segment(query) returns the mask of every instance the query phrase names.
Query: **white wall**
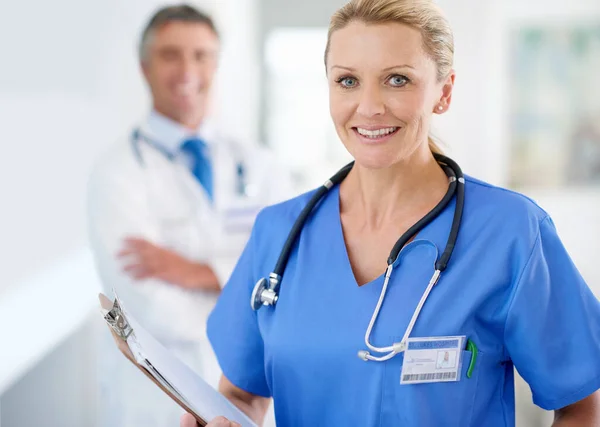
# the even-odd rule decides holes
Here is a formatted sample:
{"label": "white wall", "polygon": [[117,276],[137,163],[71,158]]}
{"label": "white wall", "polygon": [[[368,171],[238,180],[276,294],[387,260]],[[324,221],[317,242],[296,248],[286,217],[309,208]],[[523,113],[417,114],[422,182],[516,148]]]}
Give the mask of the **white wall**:
{"label": "white wall", "polygon": [[258,0],[211,0],[218,5],[220,29],[223,34],[223,50],[221,59],[220,70],[217,81],[217,94],[218,104],[216,111],[220,122],[229,133],[243,140],[259,141],[260,137],[259,128],[259,101],[261,84],[260,76],[258,24],[257,7]]}

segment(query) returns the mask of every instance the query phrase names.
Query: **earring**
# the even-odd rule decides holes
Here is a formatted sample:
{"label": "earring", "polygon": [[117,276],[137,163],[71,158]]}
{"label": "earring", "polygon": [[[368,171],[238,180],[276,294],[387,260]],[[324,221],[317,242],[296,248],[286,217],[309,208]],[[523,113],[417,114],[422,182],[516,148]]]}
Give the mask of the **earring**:
{"label": "earring", "polygon": [[443,105],[442,107],[441,105],[437,107],[438,111],[442,111],[443,109]]}

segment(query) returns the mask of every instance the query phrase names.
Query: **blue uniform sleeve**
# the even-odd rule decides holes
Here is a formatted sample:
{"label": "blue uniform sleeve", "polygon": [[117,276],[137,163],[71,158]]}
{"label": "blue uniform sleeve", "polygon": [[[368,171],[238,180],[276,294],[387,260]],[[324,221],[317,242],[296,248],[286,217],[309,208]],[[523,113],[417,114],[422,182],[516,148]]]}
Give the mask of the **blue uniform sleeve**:
{"label": "blue uniform sleeve", "polygon": [[254,262],[255,254],[256,224],[245,248],[219,298],[207,322],[207,334],[225,377],[238,387],[250,393],[270,398],[271,394],[266,380],[264,365],[264,350],[263,341],[258,326],[256,314],[250,306],[250,299],[255,280],[255,267]]}
{"label": "blue uniform sleeve", "polygon": [[519,373],[531,387],[534,403],[547,410],[559,409],[585,398],[600,388],[600,304],[582,278],[559,238],[550,217],[546,218],[540,222],[537,240],[517,282],[508,313],[505,328],[505,344],[510,357]]}

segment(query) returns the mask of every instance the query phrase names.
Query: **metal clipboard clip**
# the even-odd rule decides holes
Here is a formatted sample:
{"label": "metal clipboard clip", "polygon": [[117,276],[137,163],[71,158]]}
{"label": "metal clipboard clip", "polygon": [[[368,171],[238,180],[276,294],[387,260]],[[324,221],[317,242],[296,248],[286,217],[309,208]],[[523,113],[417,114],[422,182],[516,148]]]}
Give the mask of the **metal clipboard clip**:
{"label": "metal clipboard clip", "polygon": [[130,351],[138,365],[144,368],[159,382],[184,403],[191,407],[178,390],[161,374],[143,354],[139,352],[139,348],[135,339],[135,335],[133,335],[133,341],[126,342],[133,333],[133,329],[127,320],[125,313],[114,289],[115,299],[110,310],[103,310],[103,315],[110,328],[114,331],[117,336],[127,343]]}
{"label": "metal clipboard clip", "polygon": [[127,342],[128,337],[133,333],[133,329],[129,324],[127,320],[119,302],[118,298],[115,298],[112,308],[104,314],[104,318],[113,331],[122,339]]}
{"label": "metal clipboard clip", "polygon": [[[126,313],[114,289],[113,292],[116,298],[112,301],[102,294],[100,294],[101,308],[102,315],[112,331],[116,335],[115,340],[120,339],[123,341],[118,347],[130,361],[145,373],[167,392],[178,403],[183,404],[186,411],[190,412],[192,407],[188,400],[179,391],[151,362],[144,354],[143,350],[138,343],[134,331],[126,317]],[[197,421],[202,421],[199,425],[206,425],[206,421],[197,418]],[[128,340],[131,335],[132,340]]]}

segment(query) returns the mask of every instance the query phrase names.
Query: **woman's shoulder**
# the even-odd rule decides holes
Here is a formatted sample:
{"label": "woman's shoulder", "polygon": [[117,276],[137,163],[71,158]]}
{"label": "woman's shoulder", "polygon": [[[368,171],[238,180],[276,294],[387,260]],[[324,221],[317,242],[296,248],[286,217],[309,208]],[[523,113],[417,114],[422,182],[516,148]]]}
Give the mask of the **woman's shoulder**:
{"label": "woman's shoulder", "polygon": [[502,240],[510,244],[515,241],[523,242],[527,247],[538,238],[542,224],[547,220],[551,220],[549,214],[534,200],[530,197],[517,191],[488,183],[470,176],[465,176],[465,205],[463,217],[467,225],[466,230],[470,229],[477,236],[497,237],[502,235]]}
{"label": "woman's shoulder", "polygon": [[279,229],[283,227],[287,230],[290,230],[303,209],[308,203],[317,190],[317,188],[284,201],[267,206],[260,211],[255,222],[255,227],[262,231],[266,228],[273,230]]}
{"label": "woman's shoulder", "polygon": [[503,187],[494,185],[479,179],[465,175],[465,204],[469,203],[471,208],[489,212],[506,219],[507,216],[512,217],[525,217],[533,219],[542,220],[548,217],[548,213],[531,197],[517,191]]}

